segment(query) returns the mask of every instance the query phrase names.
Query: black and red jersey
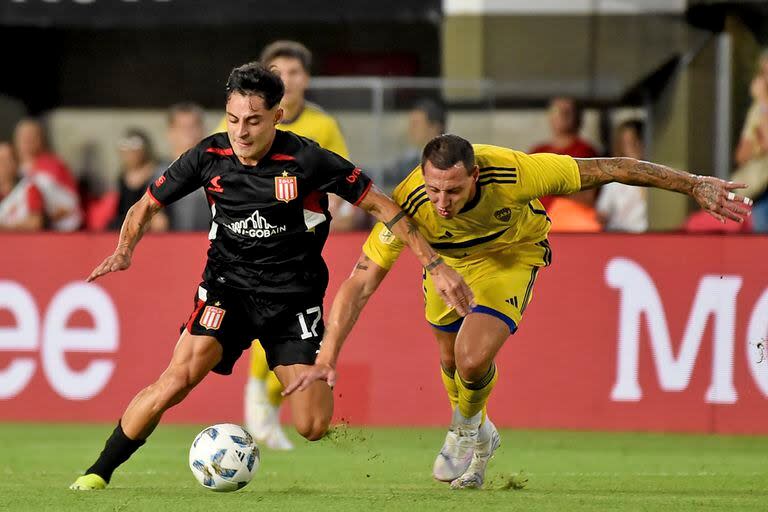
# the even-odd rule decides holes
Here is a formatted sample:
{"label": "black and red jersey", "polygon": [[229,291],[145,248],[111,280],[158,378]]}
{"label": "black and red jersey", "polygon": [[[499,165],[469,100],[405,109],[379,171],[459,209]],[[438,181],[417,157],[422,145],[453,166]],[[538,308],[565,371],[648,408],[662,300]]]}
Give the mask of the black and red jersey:
{"label": "black and red jersey", "polygon": [[296,293],[324,291],[327,284],[327,269],[321,255],[331,218],[328,209],[327,193],[333,193],[356,205],[362,200],[372,185],[372,181],[353,164],[334,153],[324,149],[311,140],[278,129],[270,151],[254,166],[243,165],[233,152],[226,133],[218,133],[206,138],[170,165],[163,175],[150,185],[148,192],[160,205],[168,205],[200,187],[204,188],[212,213],[209,235],[210,246],[203,280],[213,285],[244,289]]}

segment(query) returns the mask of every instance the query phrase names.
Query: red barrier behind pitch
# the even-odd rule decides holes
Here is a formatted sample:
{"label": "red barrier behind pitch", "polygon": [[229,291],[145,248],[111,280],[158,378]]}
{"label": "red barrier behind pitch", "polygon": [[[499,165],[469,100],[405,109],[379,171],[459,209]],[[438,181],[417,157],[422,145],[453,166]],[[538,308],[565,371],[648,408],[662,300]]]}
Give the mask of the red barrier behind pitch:
{"label": "red barrier behind pitch", "polygon": [[[553,236],[554,264],[540,276],[518,334],[509,339],[498,359],[500,377],[489,408],[496,425],[518,427],[768,433],[768,361],[760,362],[759,343],[768,336],[768,273],[765,262],[768,238],[740,236],[610,235]],[[169,360],[182,323],[189,317],[208,246],[203,235],[147,236],[139,246],[132,269],[87,285],[82,280],[114,247],[116,235],[48,235],[2,235],[0,245],[0,420],[81,421],[115,421],[131,397],[160,374]],[[368,305],[346,345],[339,367],[340,381],[335,390],[337,420],[374,425],[446,425],[451,412],[440,381],[437,349],[424,319],[419,266],[409,254],[403,256]],[[242,420],[242,392],[248,367],[247,353],[230,377],[211,375],[179,406],[167,413],[166,421],[212,423]],[[326,307],[357,259],[364,236],[341,235],[330,238],[325,253],[332,275]]]}

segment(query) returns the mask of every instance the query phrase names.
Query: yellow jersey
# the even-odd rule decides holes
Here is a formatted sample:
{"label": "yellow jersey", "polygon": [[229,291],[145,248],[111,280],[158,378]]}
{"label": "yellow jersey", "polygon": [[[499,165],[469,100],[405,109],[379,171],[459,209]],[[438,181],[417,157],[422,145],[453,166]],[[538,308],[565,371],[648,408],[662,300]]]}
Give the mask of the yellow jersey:
{"label": "yellow jersey", "polygon": [[[393,198],[413,220],[430,245],[454,268],[469,265],[493,252],[507,250],[524,244],[535,244],[546,239],[551,223],[538,197],[567,194],[578,191],[581,185],[577,162],[572,157],[545,153],[532,155],[497,146],[474,144],[475,160],[480,169],[476,195],[464,207],[461,212],[450,219],[440,218],[427,197],[421,166],[416,167],[394,190]],[[381,223],[376,223],[363,247],[364,253],[382,268],[390,269],[404,247],[403,242],[398,239]]]}
{"label": "yellow jersey", "polygon": [[[346,143],[336,120],[315,103],[305,102],[304,108],[296,118],[289,122],[282,122],[278,125],[281,130],[288,131],[313,140],[325,149],[330,150],[346,159],[350,158]],[[217,127],[216,132],[227,132],[226,115],[222,119]]]}

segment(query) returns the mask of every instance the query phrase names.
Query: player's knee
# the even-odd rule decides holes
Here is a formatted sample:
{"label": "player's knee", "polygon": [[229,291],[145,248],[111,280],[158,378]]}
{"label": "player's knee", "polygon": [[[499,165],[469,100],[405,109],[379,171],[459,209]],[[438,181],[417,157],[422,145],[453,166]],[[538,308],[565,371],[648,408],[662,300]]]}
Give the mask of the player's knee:
{"label": "player's knee", "polygon": [[322,438],[328,430],[329,422],[321,418],[316,418],[308,417],[296,422],[295,427],[297,431],[301,436],[310,441],[316,441]]}
{"label": "player's knee", "polygon": [[308,432],[303,435],[307,440],[312,441],[317,441],[321,439],[325,434],[327,432],[327,428],[322,427],[316,427],[312,429]]}
{"label": "player's knee", "polygon": [[449,372],[454,372],[456,369],[456,363],[454,355],[447,356],[449,355],[441,355],[440,359],[442,368]]}
{"label": "player's knee", "polygon": [[459,373],[460,378],[466,382],[474,382],[483,378],[487,373],[491,363],[484,358],[478,355],[467,354],[467,355],[457,361],[457,370]]}

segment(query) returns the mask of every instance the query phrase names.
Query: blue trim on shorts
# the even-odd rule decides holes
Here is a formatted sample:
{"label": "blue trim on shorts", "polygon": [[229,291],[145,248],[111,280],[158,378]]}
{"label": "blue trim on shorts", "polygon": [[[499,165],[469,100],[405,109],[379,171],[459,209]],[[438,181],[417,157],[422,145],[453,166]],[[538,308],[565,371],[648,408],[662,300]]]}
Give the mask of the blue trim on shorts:
{"label": "blue trim on shorts", "polygon": [[473,308],[472,311],[474,313],[482,313],[490,315],[495,317],[501,320],[506,323],[509,328],[511,334],[514,334],[517,329],[515,322],[509,317],[503,313],[499,312],[499,311],[486,306],[478,305]]}
{"label": "blue trim on shorts", "polygon": [[441,331],[454,333],[459,331],[464,319],[460,318],[448,325],[441,325],[433,324],[429,322],[432,327]]}
{"label": "blue trim on shorts", "polygon": [[[517,330],[517,326],[511,318],[495,309],[481,305],[473,307],[471,313],[481,313],[493,316],[501,320],[506,323],[510,331],[510,334],[514,334]],[[463,322],[464,318],[460,318],[448,325],[439,325],[430,323],[431,326],[441,331],[454,333],[458,332]]]}

